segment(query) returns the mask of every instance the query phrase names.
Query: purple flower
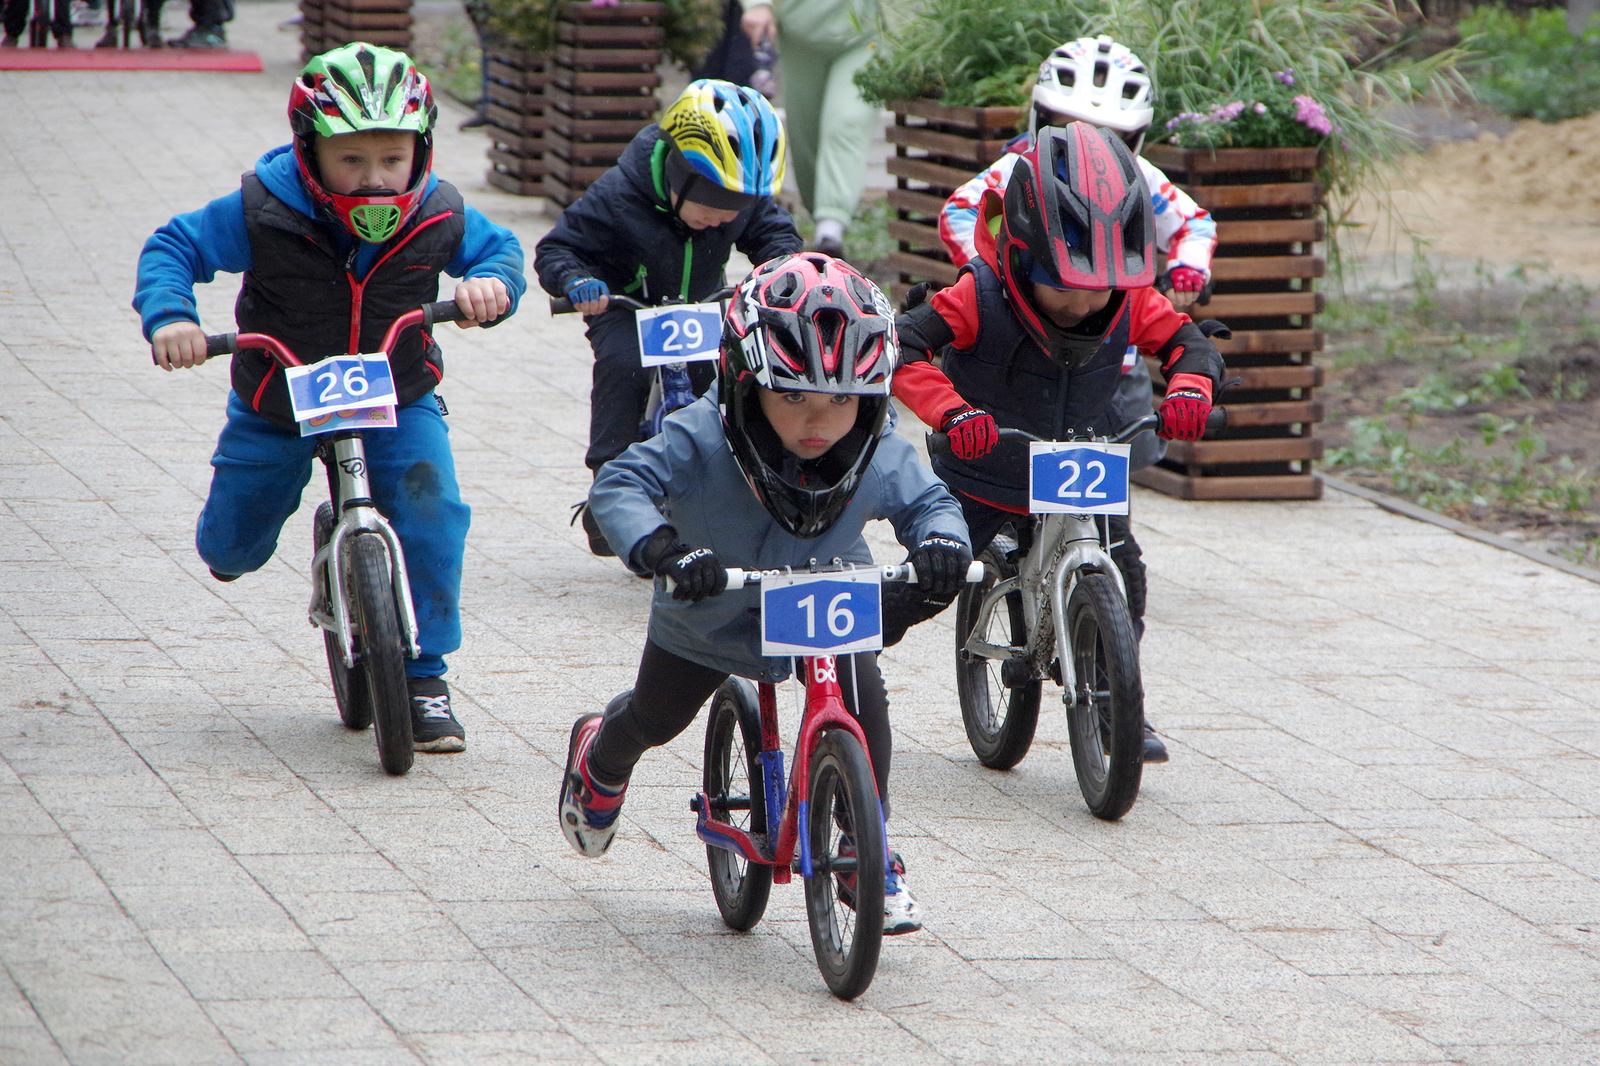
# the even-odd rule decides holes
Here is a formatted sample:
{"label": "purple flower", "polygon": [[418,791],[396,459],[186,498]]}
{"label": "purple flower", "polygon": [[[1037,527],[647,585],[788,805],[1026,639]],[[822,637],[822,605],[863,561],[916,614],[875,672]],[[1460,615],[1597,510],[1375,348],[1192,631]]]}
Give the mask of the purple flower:
{"label": "purple flower", "polygon": [[1254,112],[1259,115],[1263,115],[1267,113],[1267,108],[1265,104],[1260,102],[1256,102],[1253,107]]}
{"label": "purple flower", "polygon": [[1274,72],[1273,77],[1285,86],[1292,86],[1296,83],[1293,74],[1292,69],[1282,71]]}
{"label": "purple flower", "polygon": [[1245,107],[1244,101],[1235,101],[1222,105],[1213,108],[1210,115],[1210,120],[1218,124],[1231,122],[1241,114]]}
{"label": "purple flower", "polygon": [[1326,136],[1333,132],[1333,126],[1320,104],[1308,95],[1297,95],[1292,99],[1296,107],[1295,119],[1314,132]]}
{"label": "purple flower", "polygon": [[1207,116],[1193,112],[1182,112],[1175,116],[1166,123],[1166,130],[1173,130],[1186,123],[1193,123],[1202,124],[1211,121]]}

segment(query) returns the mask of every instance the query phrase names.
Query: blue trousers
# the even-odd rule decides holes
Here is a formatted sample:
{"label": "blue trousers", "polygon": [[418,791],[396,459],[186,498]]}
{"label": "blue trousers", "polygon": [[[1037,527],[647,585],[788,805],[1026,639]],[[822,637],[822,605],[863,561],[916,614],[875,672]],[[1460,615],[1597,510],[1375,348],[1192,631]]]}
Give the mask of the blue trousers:
{"label": "blue trousers", "polygon": [[[397,428],[371,431],[363,435],[370,482],[377,508],[393,525],[404,551],[419,630],[420,657],[406,663],[408,677],[433,677],[445,673],[444,656],[460,648],[459,596],[470,508],[461,501],[446,425],[431,392],[399,409]],[[256,414],[234,392],[229,395],[227,420],[211,462],[214,470],[210,492],[197,524],[196,549],[208,566],[222,574],[247,574],[264,566],[275,551],[282,526],[297,509],[312,472],[317,438],[305,438]]]}

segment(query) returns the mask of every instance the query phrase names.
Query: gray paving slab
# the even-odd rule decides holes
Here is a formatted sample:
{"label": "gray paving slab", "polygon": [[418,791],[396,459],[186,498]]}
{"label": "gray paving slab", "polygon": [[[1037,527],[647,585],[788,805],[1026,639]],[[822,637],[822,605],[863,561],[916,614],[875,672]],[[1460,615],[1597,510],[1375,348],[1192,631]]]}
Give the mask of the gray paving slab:
{"label": "gray paving slab", "polygon": [[[318,635],[305,624],[310,506],[289,521],[277,556],[259,573],[226,587],[209,579],[191,544],[228,385],[223,367],[166,376],[151,368],[129,304],[138,249],[154,226],[229,189],[263,149],[283,141],[283,96],[298,49],[286,0],[251,0],[230,33],[264,55],[265,75],[0,73],[0,98],[29,119],[0,129],[0,494],[0,1062],[212,1063],[838,1062],[1583,1063],[1600,1061],[1600,719],[1600,590],[1590,580],[1336,492],[1311,503],[1185,503],[1141,492],[1134,507],[1151,572],[1149,631],[1142,650],[1148,706],[1174,757],[1147,772],[1138,806],[1116,826],[1089,818],[1076,791],[1058,695],[1049,689],[1033,750],[1012,773],[988,772],[971,755],[958,714],[946,616],[883,657],[896,727],[894,835],[928,915],[923,933],[887,943],[873,988],[850,1006],[832,1000],[815,974],[801,891],[780,886],[756,930],[732,934],[717,917],[684,801],[698,786],[701,737],[694,729],[640,765],[611,855],[587,862],[570,853],[550,817],[570,720],[630,684],[645,621],[645,585],[585,553],[567,507],[581,497],[590,357],[577,322],[547,317],[535,296],[506,328],[448,333],[453,442],[474,519],[464,589],[466,643],[450,674],[472,747],[461,757],[422,757],[403,781],[380,772],[371,739],[337,724]],[[552,220],[545,205],[486,187],[482,136],[457,132],[461,109],[444,103],[439,168],[530,249]],[[223,278],[197,294],[207,325],[227,329],[236,282]]]}

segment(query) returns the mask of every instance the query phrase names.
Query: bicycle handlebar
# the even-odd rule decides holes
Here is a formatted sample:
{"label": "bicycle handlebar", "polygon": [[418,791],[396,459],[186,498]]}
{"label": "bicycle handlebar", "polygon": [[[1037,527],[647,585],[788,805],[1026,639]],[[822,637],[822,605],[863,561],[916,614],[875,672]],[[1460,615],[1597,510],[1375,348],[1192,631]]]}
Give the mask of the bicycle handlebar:
{"label": "bicycle handlebar", "polygon": [[[1159,430],[1161,418],[1159,411],[1141,417],[1105,438],[1106,443],[1124,443],[1141,433],[1152,429]],[[926,445],[930,456],[949,458],[952,454],[948,435],[938,432],[929,432],[926,436]],[[999,443],[1024,443],[1039,442],[1044,440],[1024,430],[1012,428],[999,428],[998,433]],[[1205,434],[1210,435],[1226,427],[1228,410],[1224,407],[1213,407],[1205,423]]]}
{"label": "bicycle handlebar", "polygon": [[[659,306],[670,306],[674,303],[681,303],[686,301],[672,301],[659,305],[649,304],[623,294],[607,294],[608,303],[633,311],[646,310]],[[551,315],[574,313],[576,309],[571,300],[565,297],[552,297],[548,300]],[[736,289],[730,286],[726,286],[708,295],[705,299],[699,302],[721,301],[731,297]]]}
{"label": "bicycle handlebar", "polygon": [[[728,588],[732,589],[761,584],[766,576],[785,576],[792,571],[776,570],[760,571],[729,567],[726,571]],[[892,564],[875,567],[884,582],[916,583],[917,577],[914,566],[908,562],[900,564]],[[984,567],[981,562],[975,561],[969,565],[965,580],[969,583],[977,583],[983,581]],[[805,570],[798,573],[851,573],[851,568],[829,568],[815,571]]]}
{"label": "bicycle handlebar", "polygon": [[[304,362],[278,339],[267,334],[231,332],[206,336],[206,358],[235,353],[240,349],[264,349],[283,366],[301,366]],[[381,351],[391,352],[400,333],[414,325],[429,330],[435,323],[466,321],[467,316],[454,301],[446,300],[426,304],[400,315],[389,326],[382,341]],[[157,362],[155,354],[152,350],[152,361]]]}

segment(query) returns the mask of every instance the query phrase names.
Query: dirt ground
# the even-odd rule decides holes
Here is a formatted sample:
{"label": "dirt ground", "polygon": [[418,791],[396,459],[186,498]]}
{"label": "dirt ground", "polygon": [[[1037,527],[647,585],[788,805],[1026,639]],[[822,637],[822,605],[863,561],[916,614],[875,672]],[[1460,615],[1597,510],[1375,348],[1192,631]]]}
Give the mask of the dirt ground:
{"label": "dirt ground", "polygon": [[[1404,309],[1404,325],[1372,326],[1372,314],[1329,336],[1326,424],[1320,430],[1330,449],[1351,447],[1355,420],[1381,418],[1425,461],[1420,475],[1398,479],[1379,463],[1327,470],[1376,489],[1406,496],[1458,518],[1600,568],[1600,497],[1572,506],[1600,482],[1600,342],[1593,324],[1600,315],[1600,203],[1592,184],[1600,168],[1600,113],[1552,125],[1472,113],[1420,116],[1416,128],[1434,144],[1389,174],[1392,214],[1363,202],[1353,216],[1368,237],[1346,242],[1357,258],[1348,296]],[[1396,398],[1420,389],[1442,393],[1445,377],[1462,386],[1440,409],[1420,412]],[[1507,362],[1516,367],[1520,388],[1468,387]],[[1500,353],[1460,342],[1463,333],[1504,337]],[[1485,425],[1521,424],[1493,447],[1484,445]],[[1530,478],[1550,487],[1546,492],[1525,491]],[[1383,345],[1397,345],[1393,357],[1374,358]],[[1460,458],[1446,448],[1453,440],[1466,445]],[[1422,315],[1413,311],[1422,300],[1432,307]],[[1425,279],[1421,288],[1414,283],[1420,263]]]}

